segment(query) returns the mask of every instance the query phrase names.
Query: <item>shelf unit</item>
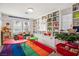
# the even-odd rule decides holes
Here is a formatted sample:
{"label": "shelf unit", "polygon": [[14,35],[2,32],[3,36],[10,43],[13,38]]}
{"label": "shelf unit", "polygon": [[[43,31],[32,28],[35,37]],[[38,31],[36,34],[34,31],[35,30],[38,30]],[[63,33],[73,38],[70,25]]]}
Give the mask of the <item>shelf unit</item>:
{"label": "shelf unit", "polygon": [[33,32],[34,34],[37,30],[37,20],[33,20]]}
{"label": "shelf unit", "polygon": [[52,32],[52,17],[51,19],[52,15],[51,17],[52,14],[48,14],[47,25],[47,30],[48,32]]}
{"label": "shelf unit", "polygon": [[79,3],[77,3],[72,6],[73,8],[73,28],[78,30],[76,31],[79,32]]}
{"label": "shelf unit", "polygon": [[54,35],[59,32],[59,11],[54,11],[56,12],[53,12],[47,15],[48,16],[47,19],[47,31],[52,33]]}
{"label": "shelf unit", "polygon": [[54,13],[53,11],[53,33],[54,35],[59,32],[59,11],[55,11]]}

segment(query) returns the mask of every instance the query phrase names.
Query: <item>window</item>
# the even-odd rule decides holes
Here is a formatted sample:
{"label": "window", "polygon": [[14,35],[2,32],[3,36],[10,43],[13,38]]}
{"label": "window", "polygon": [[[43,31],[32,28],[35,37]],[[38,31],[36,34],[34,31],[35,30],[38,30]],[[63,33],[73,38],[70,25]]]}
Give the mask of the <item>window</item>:
{"label": "window", "polygon": [[20,32],[22,32],[22,22],[17,20],[15,21],[14,19],[13,24],[13,33],[16,34]]}

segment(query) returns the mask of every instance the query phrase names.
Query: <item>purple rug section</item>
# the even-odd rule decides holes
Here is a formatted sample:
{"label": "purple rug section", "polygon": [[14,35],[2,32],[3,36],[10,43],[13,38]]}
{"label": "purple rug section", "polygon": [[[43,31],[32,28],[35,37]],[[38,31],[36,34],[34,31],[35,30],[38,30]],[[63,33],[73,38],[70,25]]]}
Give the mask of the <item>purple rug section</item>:
{"label": "purple rug section", "polygon": [[0,53],[0,56],[11,56],[12,54],[12,50],[11,52],[12,48],[11,50],[11,45],[5,45]]}

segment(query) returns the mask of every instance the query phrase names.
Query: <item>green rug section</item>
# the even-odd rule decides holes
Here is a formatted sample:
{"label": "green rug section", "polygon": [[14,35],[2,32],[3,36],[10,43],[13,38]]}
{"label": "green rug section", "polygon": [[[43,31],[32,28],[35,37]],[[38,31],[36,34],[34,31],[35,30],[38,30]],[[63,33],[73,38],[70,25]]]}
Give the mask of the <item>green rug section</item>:
{"label": "green rug section", "polygon": [[25,43],[22,43],[21,45],[23,49],[26,56],[39,56],[34,50]]}

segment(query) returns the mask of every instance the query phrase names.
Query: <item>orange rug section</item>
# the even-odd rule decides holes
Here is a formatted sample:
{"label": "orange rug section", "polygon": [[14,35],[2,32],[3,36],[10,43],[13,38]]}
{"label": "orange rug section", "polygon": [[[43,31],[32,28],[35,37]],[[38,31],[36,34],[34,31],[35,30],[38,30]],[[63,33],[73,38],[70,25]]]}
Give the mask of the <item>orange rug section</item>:
{"label": "orange rug section", "polygon": [[25,43],[29,46],[37,53],[41,56],[45,56],[49,55],[49,53],[35,44],[32,42],[28,40],[28,41]]}

